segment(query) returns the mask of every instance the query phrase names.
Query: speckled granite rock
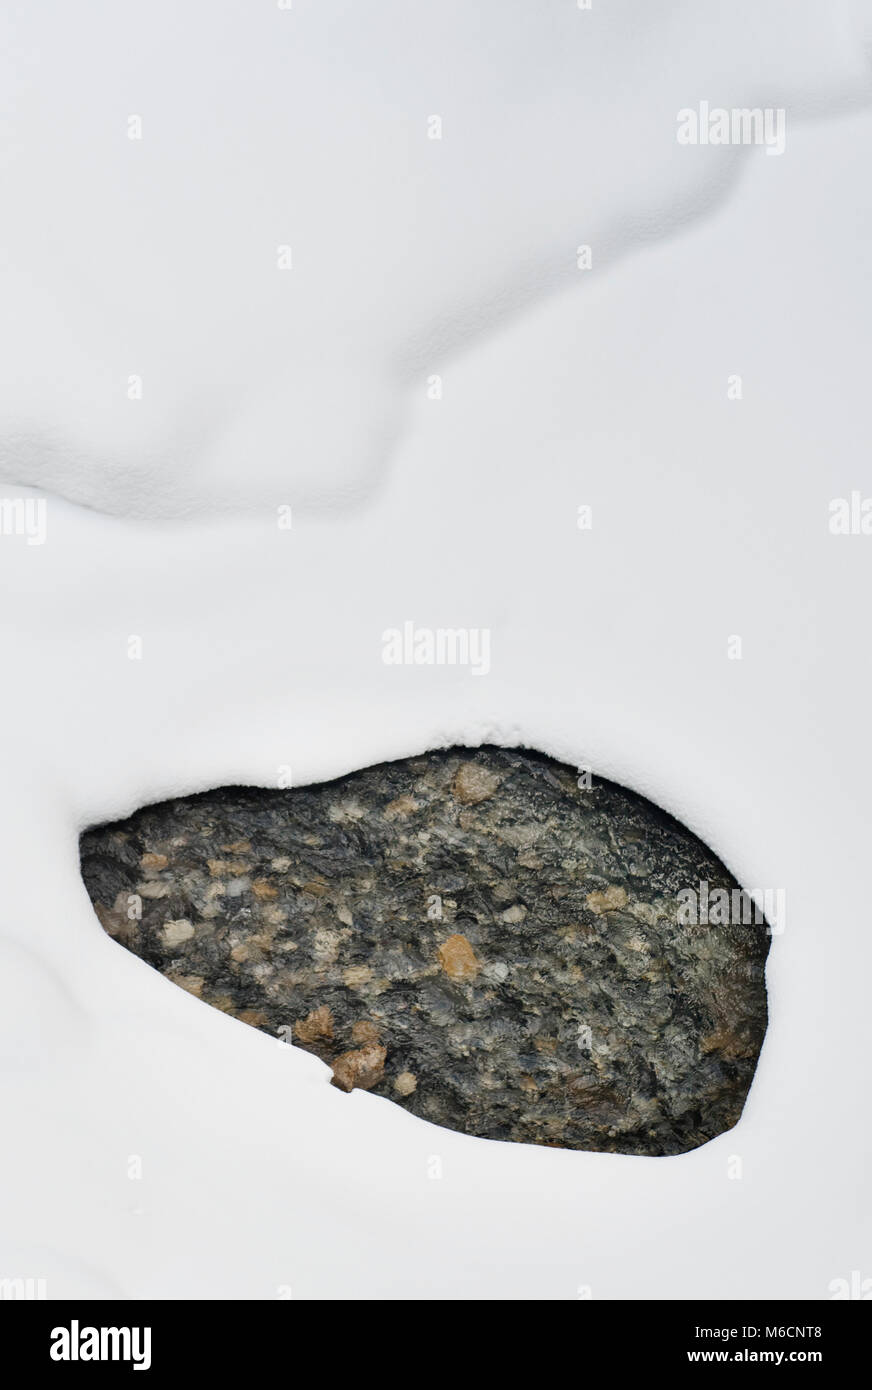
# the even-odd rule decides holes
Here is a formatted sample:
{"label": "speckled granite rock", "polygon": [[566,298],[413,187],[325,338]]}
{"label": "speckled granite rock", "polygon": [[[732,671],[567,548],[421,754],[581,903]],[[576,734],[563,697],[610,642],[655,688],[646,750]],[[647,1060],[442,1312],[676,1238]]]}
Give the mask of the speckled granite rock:
{"label": "speckled granite rock", "polygon": [[732,1126],[740,1115],[767,1022],[763,969],[769,941],[765,926],[686,926],[679,921],[678,892],[705,880],[713,887],[736,888],[727,870],[699,840],[650,803],[610,783],[580,790],[574,771],[534,752],[484,748],[437,752],[364,770],[330,783],[286,791],[228,788],[144,808],[124,823],[92,829],[81,838],[82,873],[100,920],[110,935],[199,998],[321,1057],[333,1067],[337,1086],[367,1088],[438,1124],[488,1138],[635,1154],[672,1154],[688,1150]]}

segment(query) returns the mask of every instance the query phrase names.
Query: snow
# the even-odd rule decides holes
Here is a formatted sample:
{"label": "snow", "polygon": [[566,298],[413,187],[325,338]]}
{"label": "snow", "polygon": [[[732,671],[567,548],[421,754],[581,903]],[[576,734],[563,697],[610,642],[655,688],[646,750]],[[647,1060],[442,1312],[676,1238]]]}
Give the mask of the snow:
{"label": "snow", "polygon": [[[4,769],[0,792],[0,1106],[6,1120],[0,1189],[0,1276],[46,1278],[50,1296],[199,1297],[827,1297],[831,1281],[868,1268],[867,984],[872,958],[861,874],[868,857],[868,536],[829,533],[829,502],[868,485],[869,227],[872,223],[869,6],[807,3],[522,5],[295,4],[290,11],[239,4],[129,5],[7,7],[0,73],[10,112],[0,151],[9,206],[1,231],[0,497],[47,498],[45,544],[1,534]],[[321,1062],[208,1008],[117,947],[99,927],[77,870],[79,829],[169,795],[237,781],[274,787],[288,764],[298,785],[451,742],[525,743],[647,794],[708,841],[743,883],[785,890],[788,916],[768,961],[771,1023],[745,1113],[735,1130],[681,1158],[639,1159],[484,1142],[428,1126],[382,1098],[337,1092]],[[704,99],[714,106],[786,107],[786,152],[678,145],[675,113]],[[490,670],[383,664],[382,633],[405,624],[490,630]],[[143,141],[127,141],[128,114],[142,114]],[[276,247],[293,244],[293,269],[276,269]],[[576,269],[578,244],[592,245],[593,269]],[[443,140],[427,141],[430,114],[443,115]],[[729,636],[742,635],[742,660],[727,660]],[[129,376],[142,375],[142,400],[127,399]],[[592,506],[593,529],[577,528],[579,505]]]}

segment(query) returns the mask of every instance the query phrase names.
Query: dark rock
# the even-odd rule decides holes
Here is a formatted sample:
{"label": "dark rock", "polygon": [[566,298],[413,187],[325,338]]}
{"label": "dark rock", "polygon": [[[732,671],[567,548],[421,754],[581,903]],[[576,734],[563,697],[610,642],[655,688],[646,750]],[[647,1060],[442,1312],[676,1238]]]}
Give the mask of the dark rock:
{"label": "dark rock", "polygon": [[750,1083],[767,1021],[763,970],[769,942],[766,925],[688,926],[679,918],[678,892],[707,881],[711,889],[739,887],[708,848],[659,808],[610,783],[580,788],[574,771],[534,752],[484,748],[433,753],[364,770],[325,784],[284,791],[231,787],[144,808],[124,823],[89,830],[81,839],[82,874],[101,923],[115,939],[204,1001],[321,1056],[342,1088],[365,1087],[438,1124],[484,1137],[635,1154],[673,1154],[692,1148],[736,1124]]}

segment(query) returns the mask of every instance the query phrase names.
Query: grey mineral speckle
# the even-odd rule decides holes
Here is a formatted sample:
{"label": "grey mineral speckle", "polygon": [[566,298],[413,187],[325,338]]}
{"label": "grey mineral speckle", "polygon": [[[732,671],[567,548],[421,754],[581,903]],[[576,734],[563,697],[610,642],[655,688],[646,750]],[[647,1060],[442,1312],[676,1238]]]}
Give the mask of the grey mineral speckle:
{"label": "grey mineral speckle", "polygon": [[[286,791],[231,787],[144,808],[124,823],[91,829],[81,837],[82,876],[108,934],[194,995],[238,1018],[314,1053],[330,1065],[340,1089],[366,1088],[437,1124],[487,1138],[642,1155],[676,1154],[693,1148],[737,1123],[767,1025],[764,969],[769,937],[764,925],[688,926],[680,919],[678,893],[701,883],[733,890],[736,882],[706,846],[652,804],[608,782],[581,789],[573,770],[535,752],[488,748],[436,752],[367,769],[329,783]],[[141,921],[127,915],[129,894],[142,899]]]}

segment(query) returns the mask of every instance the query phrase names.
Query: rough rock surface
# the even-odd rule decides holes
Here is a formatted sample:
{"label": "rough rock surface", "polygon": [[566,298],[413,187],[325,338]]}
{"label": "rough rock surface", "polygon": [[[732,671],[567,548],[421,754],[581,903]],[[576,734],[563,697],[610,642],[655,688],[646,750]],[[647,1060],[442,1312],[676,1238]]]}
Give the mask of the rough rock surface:
{"label": "rough rock surface", "polygon": [[735,1124],[741,1112],[766,1026],[764,967],[769,933],[763,925],[691,926],[681,924],[677,894],[700,883],[735,890],[735,880],[704,844],[646,800],[605,781],[580,789],[575,771],[533,751],[485,748],[442,751],[366,769],[335,781],[288,791],[230,787],[145,808],[123,823],[91,829],[81,837],[82,876],[108,934],[193,994],[238,1018],[315,1053],[334,1068],[334,1084],[386,1096],[427,1120],[474,1135],[572,1148],[655,1155],[685,1152]]}

